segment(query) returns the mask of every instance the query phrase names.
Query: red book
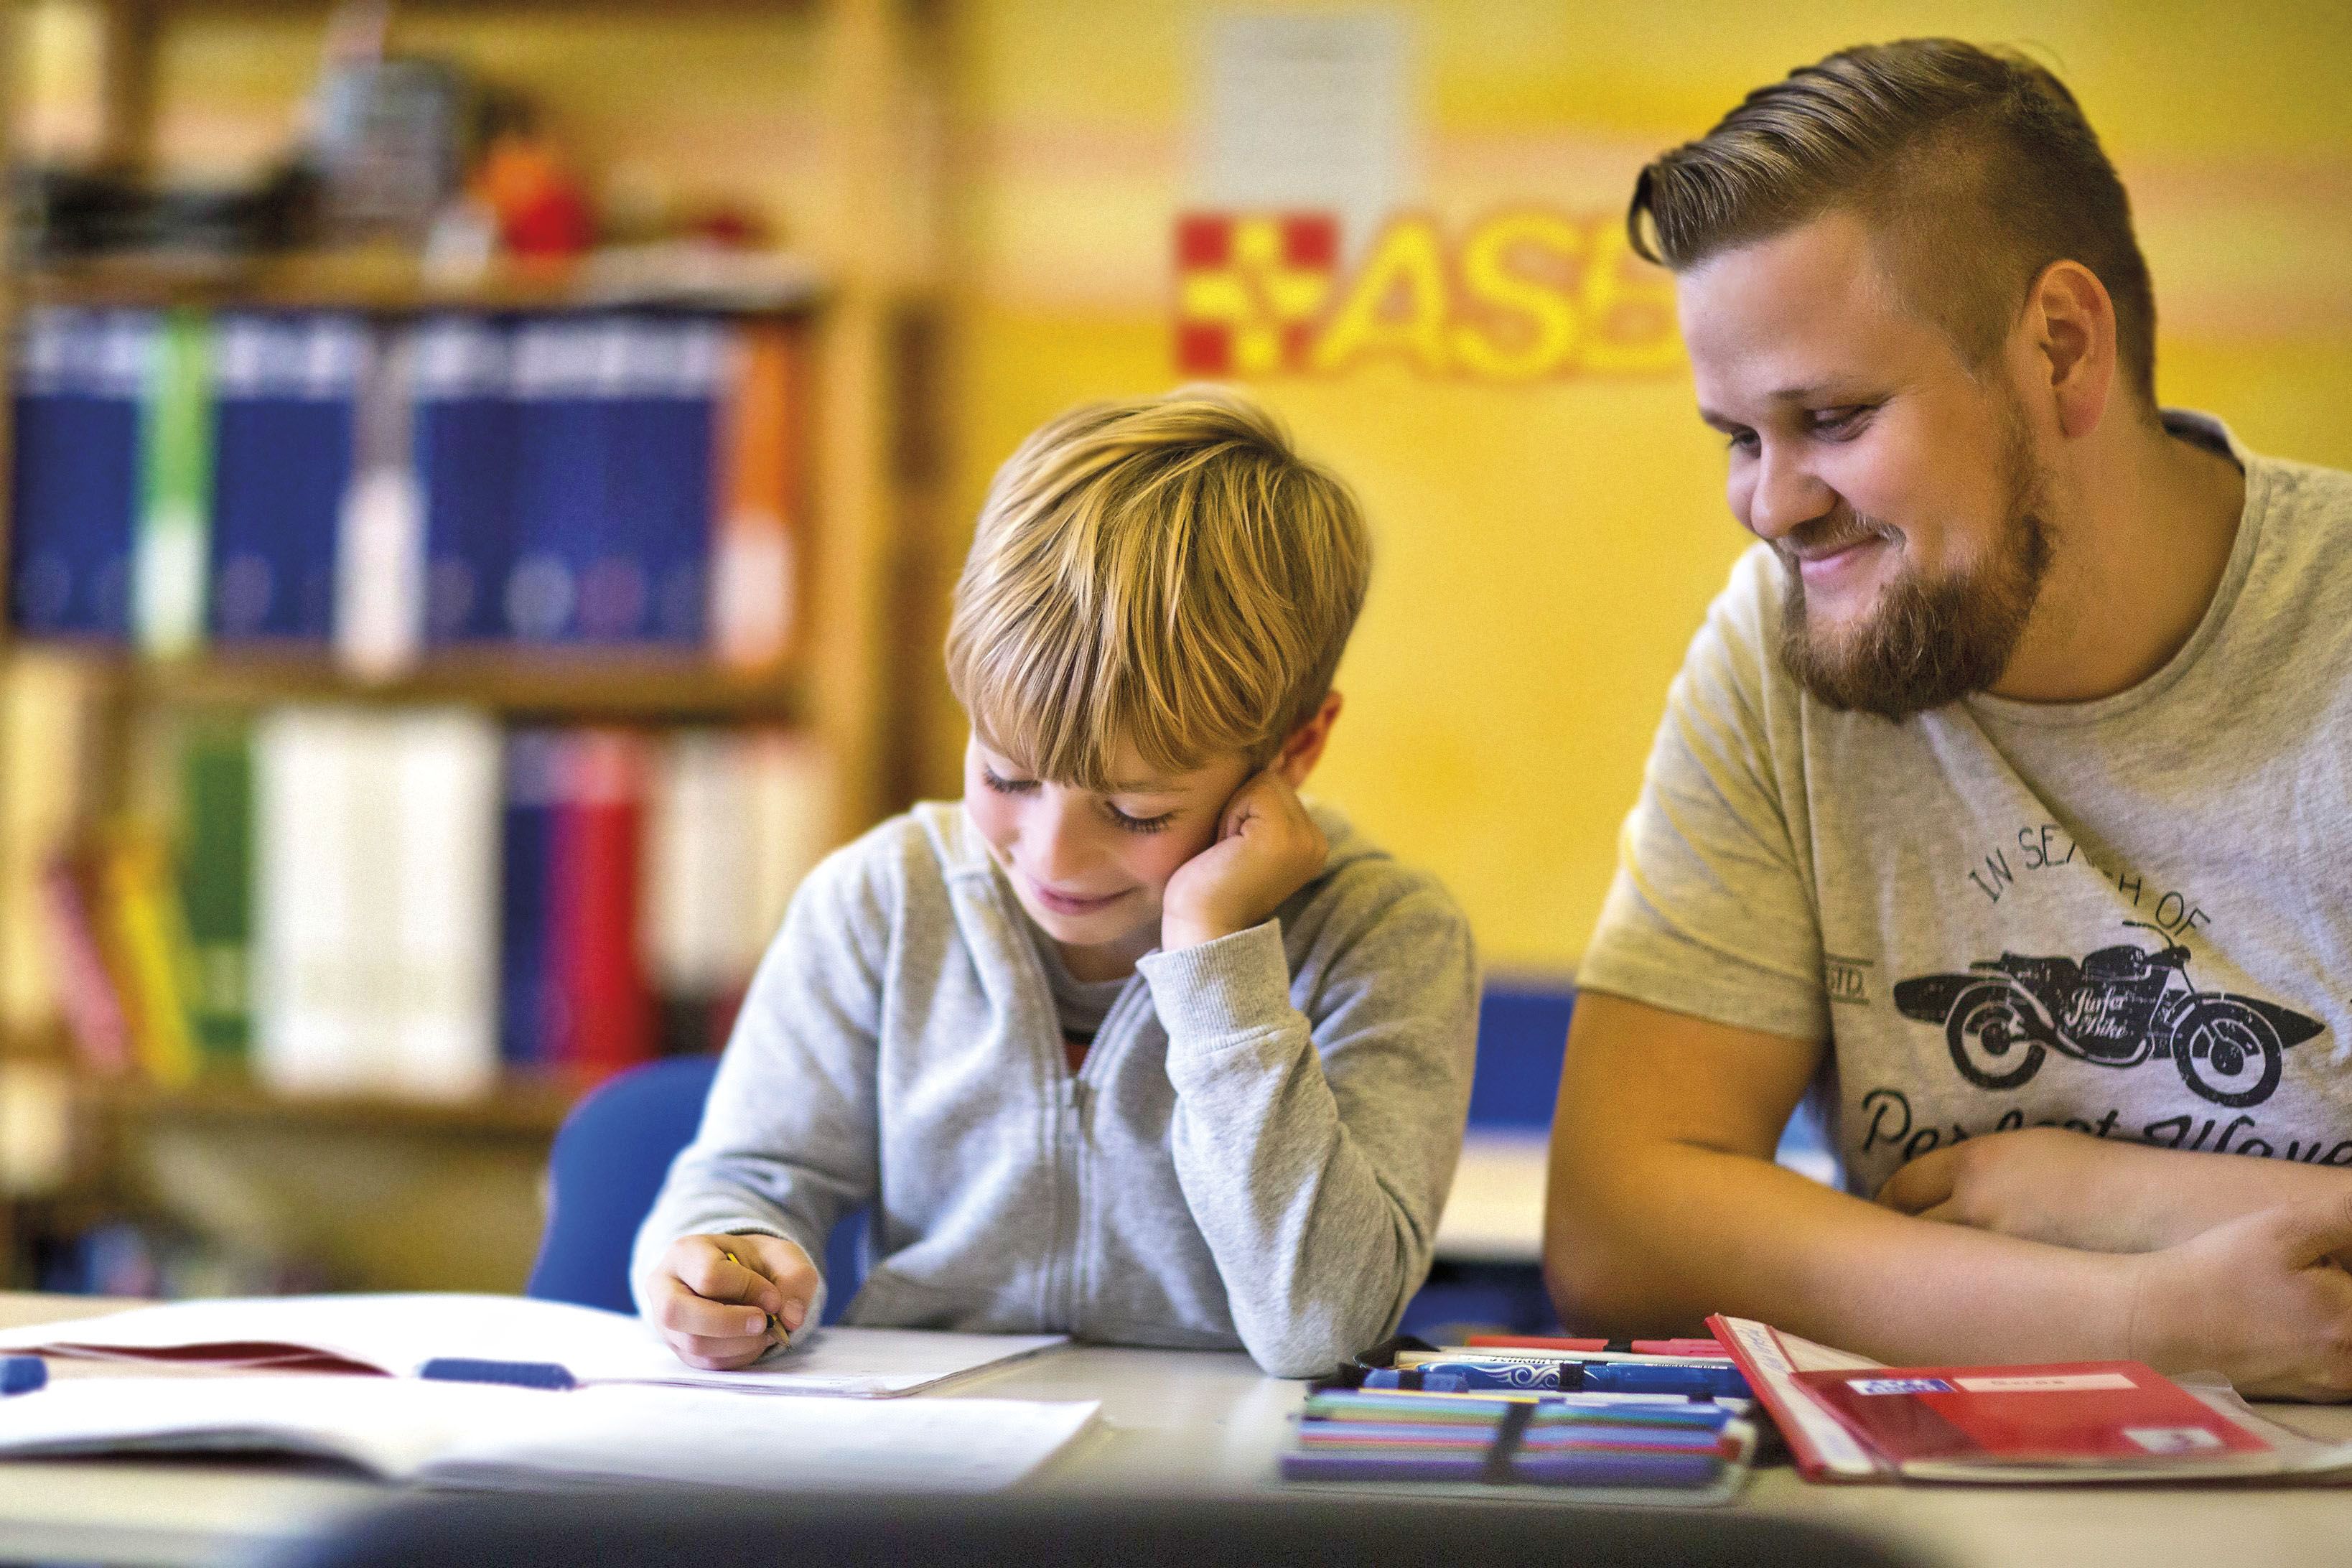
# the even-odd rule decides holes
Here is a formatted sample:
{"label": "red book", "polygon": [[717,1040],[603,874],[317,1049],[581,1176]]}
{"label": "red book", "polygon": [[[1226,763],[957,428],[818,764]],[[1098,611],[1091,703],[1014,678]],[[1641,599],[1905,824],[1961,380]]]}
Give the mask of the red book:
{"label": "red book", "polygon": [[637,933],[647,759],[644,739],[623,731],[584,731],[568,738],[560,766],[561,791],[554,815],[550,871],[550,963],[556,1005],[549,1023],[552,1062],[598,1079],[654,1056],[655,1012]]}
{"label": "red book", "polygon": [[2068,1363],[1798,1372],[1793,1377],[1864,1443],[1906,1475],[1923,1476],[1989,1466],[2155,1466],[2184,1459],[2267,1454],[2271,1446],[2152,1368],[2131,1361]]}
{"label": "red book", "polygon": [[103,1076],[127,1074],[134,1061],[128,1020],[108,964],[85,885],[73,858],[60,852],[43,865],[41,889],[51,950],[58,965],[59,999],[72,1037],[86,1065]]}
{"label": "red book", "polygon": [[2137,1362],[1890,1368],[1747,1319],[1716,1316],[1707,1321],[1783,1435],[1801,1471],[1811,1481],[1935,1480],[1997,1483],[2178,1480],[2341,1475],[2352,1470],[2352,1444],[2319,1443],[2263,1416],[2224,1386],[2186,1388]]}

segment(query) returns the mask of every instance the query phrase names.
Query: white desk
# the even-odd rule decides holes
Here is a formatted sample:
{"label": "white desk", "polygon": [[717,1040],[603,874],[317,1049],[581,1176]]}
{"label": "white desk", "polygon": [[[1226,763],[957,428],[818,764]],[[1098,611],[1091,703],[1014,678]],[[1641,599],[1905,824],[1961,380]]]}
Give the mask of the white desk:
{"label": "white desk", "polygon": [[[2352,1489],[1924,1488],[1808,1486],[1784,1467],[1759,1473],[1741,1508],[1822,1520],[1897,1538],[1958,1566],[2078,1568],[2086,1563],[2197,1563],[2200,1568],[2317,1568],[2352,1561]],[[1243,1356],[1074,1347],[957,1383],[950,1395],[1100,1399],[1103,1422],[1030,1485],[1056,1492],[1246,1494],[1276,1488],[1275,1462],[1304,1385],[1261,1377]],[[384,1500],[387,1489],[341,1477],[262,1467],[113,1461],[0,1463],[0,1558],[59,1557],[163,1564],[215,1563],[268,1540],[314,1529],[339,1511]],[[0,1294],[0,1324],[84,1315],[112,1304],[68,1298]],[[2352,1409],[2285,1406],[2269,1412],[2322,1437],[2352,1438]],[[109,1375],[104,1366],[53,1361],[58,1376]]]}

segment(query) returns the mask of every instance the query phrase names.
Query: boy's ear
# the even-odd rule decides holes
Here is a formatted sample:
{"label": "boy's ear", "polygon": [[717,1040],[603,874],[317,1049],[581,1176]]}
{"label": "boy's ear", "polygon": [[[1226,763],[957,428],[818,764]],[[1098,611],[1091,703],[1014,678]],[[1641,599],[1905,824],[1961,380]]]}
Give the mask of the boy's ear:
{"label": "boy's ear", "polygon": [[1327,695],[1315,712],[1289,734],[1271,766],[1294,790],[1300,788],[1322,755],[1333,726],[1342,708],[1341,694],[1334,690]]}

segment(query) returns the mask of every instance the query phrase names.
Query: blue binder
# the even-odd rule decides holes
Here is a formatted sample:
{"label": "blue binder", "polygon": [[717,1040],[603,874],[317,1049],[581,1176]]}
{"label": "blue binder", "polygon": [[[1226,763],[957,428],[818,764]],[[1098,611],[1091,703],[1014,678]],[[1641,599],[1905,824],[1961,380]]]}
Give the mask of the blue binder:
{"label": "blue binder", "polygon": [[506,595],[507,628],[522,641],[610,644],[660,640],[698,647],[706,641],[708,582],[713,510],[713,442],[725,361],[725,336],[717,324],[701,319],[611,314],[526,321],[515,333],[514,379],[518,422],[517,549]]}
{"label": "blue binder", "polygon": [[212,528],[211,631],[222,639],[292,638],[324,642],[333,630],[338,516],[352,478],[359,392],[370,349],[366,326],[355,315],[231,315],[215,322],[215,451]]}
{"label": "blue binder", "polygon": [[707,318],[640,318],[629,325],[620,414],[609,446],[613,465],[608,492],[614,510],[606,546],[613,555],[637,563],[648,599],[636,636],[665,643],[699,648],[708,643],[709,582],[715,512],[715,437],[727,342],[722,327]]}
{"label": "blue binder", "polygon": [[566,738],[560,731],[527,730],[512,732],[507,740],[504,819],[502,824],[500,1056],[509,1065],[526,1066],[546,1062],[551,1009],[556,1005],[551,954],[551,901],[556,818],[562,794]]}
{"label": "blue binder", "polygon": [[509,633],[504,599],[515,556],[519,410],[512,395],[512,327],[501,320],[447,314],[409,328],[413,455],[426,523],[426,640],[438,646],[504,637]]}
{"label": "blue binder", "polygon": [[[506,626],[514,638],[528,643],[577,642],[627,620],[629,580],[625,574],[591,584],[588,570],[603,554],[611,513],[608,406],[618,399],[625,340],[622,320],[614,317],[553,317],[525,321],[515,329],[513,380],[516,412],[516,547],[505,595]],[[593,609],[583,604],[592,592],[598,602]]]}
{"label": "blue binder", "polygon": [[15,626],[26,635],[129,639],[131,561],[140,505],[140,405],[159,334],[158,318],[139,311],[45,309],[27,313],[21,325],[16,379],[9,609]]}

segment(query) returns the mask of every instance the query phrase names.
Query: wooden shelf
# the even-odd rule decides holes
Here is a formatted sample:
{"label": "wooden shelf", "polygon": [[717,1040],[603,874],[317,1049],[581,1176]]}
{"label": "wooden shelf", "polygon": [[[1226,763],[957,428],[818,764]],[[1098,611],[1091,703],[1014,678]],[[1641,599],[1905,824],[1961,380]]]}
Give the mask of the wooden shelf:
{"label": "wooden shelf", "polygon": [[244,1078],[207,1079],[176,1089],[142,1081],[82,1080],[89,1099],[100,1111],[143,1125],[214,1125],[264,1124],[323,1131],[551,1139],[585,1089],[583,1084],[556,1078],[517,1078],[503,1082],[485,1097],[447,1100],[381,1094],[295,1095],[277,1092]]}
{"label": "wooden shelf", "polygon": [[218,650],[181,661],[152,661],[118,651],[92,656],[116,665],[133,696],[166,703],[255,706],[298,701],[342,701],[390,705],[447,702],[490,709],[502,714],[580,720],[723,721],[795,723],[803,720],[803,682],[789,667],[770,674],[739,673],[718,668],[690,654],[666,655],[635,650],[560,651],[500,647],[435,654],[411,671],[382,679],[362,679],[335,666],[325,654]]}
{"label": "wooden shelf", "polygon": [[492,311],[563,311],[626,308],[707,310],[734,314],[800,314],[815,308],[824,293],[814,268],[799,258],[770,253],[684,252],[663,247],[599,251],[574,261],[498,262],[477,275],[457,276],[429,270],[406,250],[367,249],[238,258],[117,256],[46,266],[17,273],[15,290],[25,304],[92,307],[332,310],[395,316],[446,310]]}
{"label": "wooden shelf", "polygon": [[[547,12],[642,16],[649,9],[645,0],[403,0],[403,11],[490,14]],[[333,0],[139,0],[163,16],[323,15],[332,8]],[[805,16],[816,11],[814,0],[664,0],[663,12],[675,15]]]}

